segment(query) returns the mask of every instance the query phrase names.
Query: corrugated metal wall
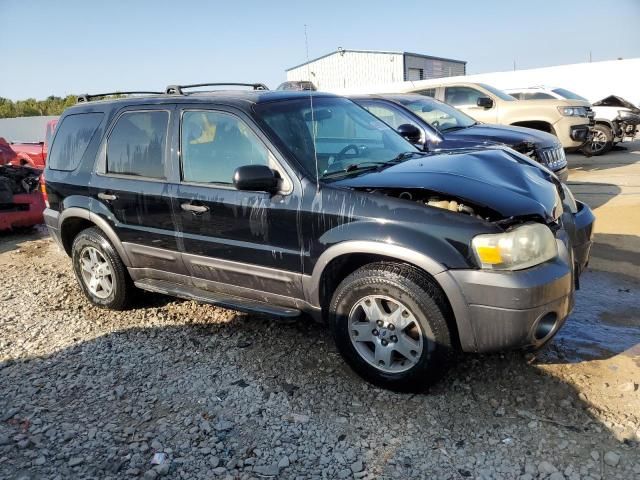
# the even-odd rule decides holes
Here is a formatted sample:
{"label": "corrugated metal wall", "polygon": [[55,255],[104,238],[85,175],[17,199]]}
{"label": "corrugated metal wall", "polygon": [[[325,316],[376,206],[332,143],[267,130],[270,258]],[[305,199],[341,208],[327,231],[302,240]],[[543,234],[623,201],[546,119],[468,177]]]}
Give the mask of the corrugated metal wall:
{"label": "corrugated metal wall", "polygon": [[346,51],[335,53],[324,57],[305,65],[287,71],[287,81],[308,80],[313,82],[319,90],[326,90],[356,87],[365,84],[382,84],[404,81],[403,55],[394,53],[362,52],[355,52]]}
{"label": "corrugated metal wall", "polygon": [[32,117],[6,118],[0,119],[0,136],[11,142],[39,142],[45,140],[46,126],[47,122],[58,117],[56,116],[36,116]]}
{"label": "corrugated metal wall", "polygon": [[438,59],[428,58],[407,54],[404,56],[405,64],[405,69],[404,80],[411,80],[413,81],[463,75],[465,74],[465,63]]}

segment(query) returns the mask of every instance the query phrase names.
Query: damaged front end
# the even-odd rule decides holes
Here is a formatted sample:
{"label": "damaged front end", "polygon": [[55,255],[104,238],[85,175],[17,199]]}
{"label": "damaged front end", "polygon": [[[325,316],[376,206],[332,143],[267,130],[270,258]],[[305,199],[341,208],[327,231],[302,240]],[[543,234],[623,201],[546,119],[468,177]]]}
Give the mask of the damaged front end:
{"label": "damaged front end", "polygon": [[21,227],[29,227],[43,222],[43,213],[45,206],[43,196],[39,188],[40,184],[41,170],[33,168],[10,165],[1,165],[0,170],[0,231]]}
{"label": "damaged front end", "polygon": [[548,224],[556,223],[562,214],[563,191],[559,181],[551,172],[507,148],[495,147],[491,148],[460,150],[429,155],[407,161],[389,168],[338,181],[336,184],[375,194],[380,194],[419,203],[428,207],[439,208],[506,226],[525,221],[536,221]]}

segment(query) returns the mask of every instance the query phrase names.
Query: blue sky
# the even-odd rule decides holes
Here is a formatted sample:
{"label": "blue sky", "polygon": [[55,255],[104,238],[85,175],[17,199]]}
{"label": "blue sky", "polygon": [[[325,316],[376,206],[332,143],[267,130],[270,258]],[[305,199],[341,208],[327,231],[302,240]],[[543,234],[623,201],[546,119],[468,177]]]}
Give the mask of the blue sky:
{"label": "blue sky", "polygon": [[167,84],[212,81],[264,82],[274,89],[285,77],[284,69],[306,61],[303,25],[308,24],[310,58],[341,48],[408,51],[466,60],[469,74],[512,69],[514,59],[518,69],[587,61],[591,50],[594,60],[640,57],[640,0],[618,0],[614,2],[575,0],[525,2],[459,0],[455,2],[422,0],[384,1],[373,0],[356,2],[327,0],[313,1],[148,1],[0,0],[0,55],[3,65],[0,83],[0,96],[13,99],[44,98],[49,95],[131,89],[162,89]]}

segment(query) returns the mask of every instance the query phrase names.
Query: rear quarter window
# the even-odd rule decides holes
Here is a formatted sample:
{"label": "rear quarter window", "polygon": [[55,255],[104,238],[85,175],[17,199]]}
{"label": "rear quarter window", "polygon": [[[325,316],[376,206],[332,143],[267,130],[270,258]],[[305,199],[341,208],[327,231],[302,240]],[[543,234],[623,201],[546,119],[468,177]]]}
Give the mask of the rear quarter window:
{"label": "rear quarter window", "polygon": [[48,161],[49,168],[56,170],[71,171],[76,169],[80,163],[89,143],[96,132],[105,114],[97,112],[93,113],[84,113],[68,115],[56,127],[57,132],[50,150]]}

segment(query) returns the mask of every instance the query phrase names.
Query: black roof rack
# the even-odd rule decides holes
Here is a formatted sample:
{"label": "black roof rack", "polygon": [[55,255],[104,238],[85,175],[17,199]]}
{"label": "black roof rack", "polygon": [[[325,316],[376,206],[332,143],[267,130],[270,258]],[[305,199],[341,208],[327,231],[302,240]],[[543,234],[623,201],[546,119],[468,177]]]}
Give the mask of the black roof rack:
{"label": "black roof rack", "polygon": [[214,86],[242,86],[251,87],[255,90],[269,90],[265,84],[259,83],[200,83],[202,84],[179,85],[169,85],[165,90],[165,94],[171,94],[180,95],[184,94],[183,90],[188,88],[192,88]]}
{"label": "black roof rack", "polygon": [[77,96],[77,103],[90,102],[92,99],[112,95],[122,95],[145,94],[162,94],[165,92],[151,91],[118,91],[114,92],[111,92],[95,94],[85,94]]}

